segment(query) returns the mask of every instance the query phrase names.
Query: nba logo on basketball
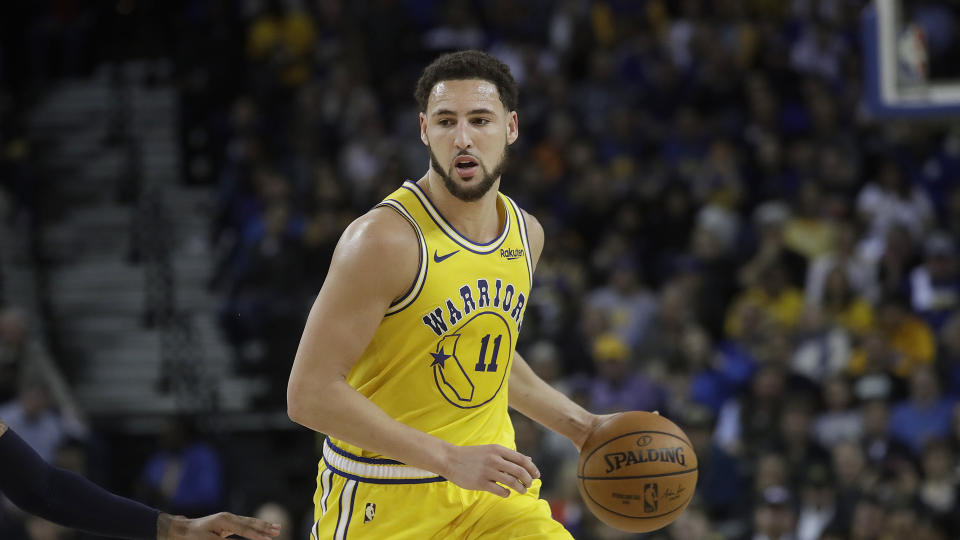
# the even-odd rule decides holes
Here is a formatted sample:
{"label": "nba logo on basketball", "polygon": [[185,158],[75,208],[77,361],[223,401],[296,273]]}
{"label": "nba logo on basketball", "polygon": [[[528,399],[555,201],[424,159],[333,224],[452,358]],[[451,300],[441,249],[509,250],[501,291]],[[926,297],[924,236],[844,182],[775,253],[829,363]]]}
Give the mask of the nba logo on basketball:
{"label": "nba logo on basketball", "polygon": [[657,511],[658,505],[658,484],[652,483],[647,483],[643,485],[643,510],[645,513],[649,513]]}

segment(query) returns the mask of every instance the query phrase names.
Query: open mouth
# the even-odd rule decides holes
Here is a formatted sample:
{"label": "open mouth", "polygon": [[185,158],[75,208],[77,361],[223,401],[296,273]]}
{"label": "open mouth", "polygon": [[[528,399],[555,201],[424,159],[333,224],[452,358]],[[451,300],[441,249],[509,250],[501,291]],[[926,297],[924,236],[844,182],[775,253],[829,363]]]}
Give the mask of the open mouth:
{"label": "open mouth", "polygon": [[473,177],[479,169],[479,164],[475,157],[466,155],[458,157],[454,160],[454,166],[459,176],[463,179],[468,179]]}

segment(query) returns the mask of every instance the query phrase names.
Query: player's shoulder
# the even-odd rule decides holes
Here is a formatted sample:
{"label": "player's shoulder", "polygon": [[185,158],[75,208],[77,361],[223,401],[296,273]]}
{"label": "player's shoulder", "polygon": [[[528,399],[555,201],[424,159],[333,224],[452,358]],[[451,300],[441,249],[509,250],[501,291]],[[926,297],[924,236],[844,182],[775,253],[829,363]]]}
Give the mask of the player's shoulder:
{"label": "player's shoulder", "polygon": [[386,256],[396,253],[408,252],[411,246],[416,246],[418,242],[415,230],[405,218],[397,212],[387,207],[376,207],[362,215],[349,224],[342,234],[340,242],[341,246],[364,251],[370,251]]}
{"label": "player's shoulder", "polygon": [[328,278],[332,275],[335,283],[367,284],[362,289],[371,294],[382,294],[386,297],[395,298],[407,290],[416,276],[421,251],[417,235],[411,224],[396,212],[388,208],[379,207],[373,209],[354,220],[343,232],[334,253]]}
{"label": "player's shoulder", "polygon": [[542,243],[544,235],[544,228],[538,219],[532,214],[525,209],[521,209],[528,236],[532,242],[534,237],[538,237]]}
{"label": "player's shoulder", "polygon": [[535,216],[526,210],[521,209],[527,234],[528,241],[533,255],[534,265],[538,261],[544,245],[545,239],[545,234],[543,226]]}

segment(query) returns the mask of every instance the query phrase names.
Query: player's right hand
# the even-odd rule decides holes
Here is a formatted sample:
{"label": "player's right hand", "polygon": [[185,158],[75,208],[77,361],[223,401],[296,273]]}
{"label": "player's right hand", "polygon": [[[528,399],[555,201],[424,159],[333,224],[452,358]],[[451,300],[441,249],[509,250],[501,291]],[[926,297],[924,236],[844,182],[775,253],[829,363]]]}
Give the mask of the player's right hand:
{"label": "player's right hand", "polygon": [[505,498],[509,496],[509,491],[504,486],[523,494],[531,484],[533,480],[540,477],[540,473],[530,457],[500,445],[491,444],[474,446],[454,446],[448,458],[448,464],[443,474],[446,479],[463,488],[486,491]]}

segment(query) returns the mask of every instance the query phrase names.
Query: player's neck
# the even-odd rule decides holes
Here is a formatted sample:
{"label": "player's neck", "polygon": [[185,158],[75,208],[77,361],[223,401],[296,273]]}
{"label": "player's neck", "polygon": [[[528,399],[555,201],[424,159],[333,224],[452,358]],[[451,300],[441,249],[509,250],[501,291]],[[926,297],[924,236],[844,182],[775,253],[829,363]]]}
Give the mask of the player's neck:
{"label": "player's neck", "polygon": [[505,210],[500,208],[497,195],[500,182],[499,178],[484,196],[477,201],[465,202],[452,195],[443,184],[443,180],[436,175],[428,173],[417,182],[446,220],[460,233],[472,241],[478,243],[487,243],[496,238],[502,230]]}

